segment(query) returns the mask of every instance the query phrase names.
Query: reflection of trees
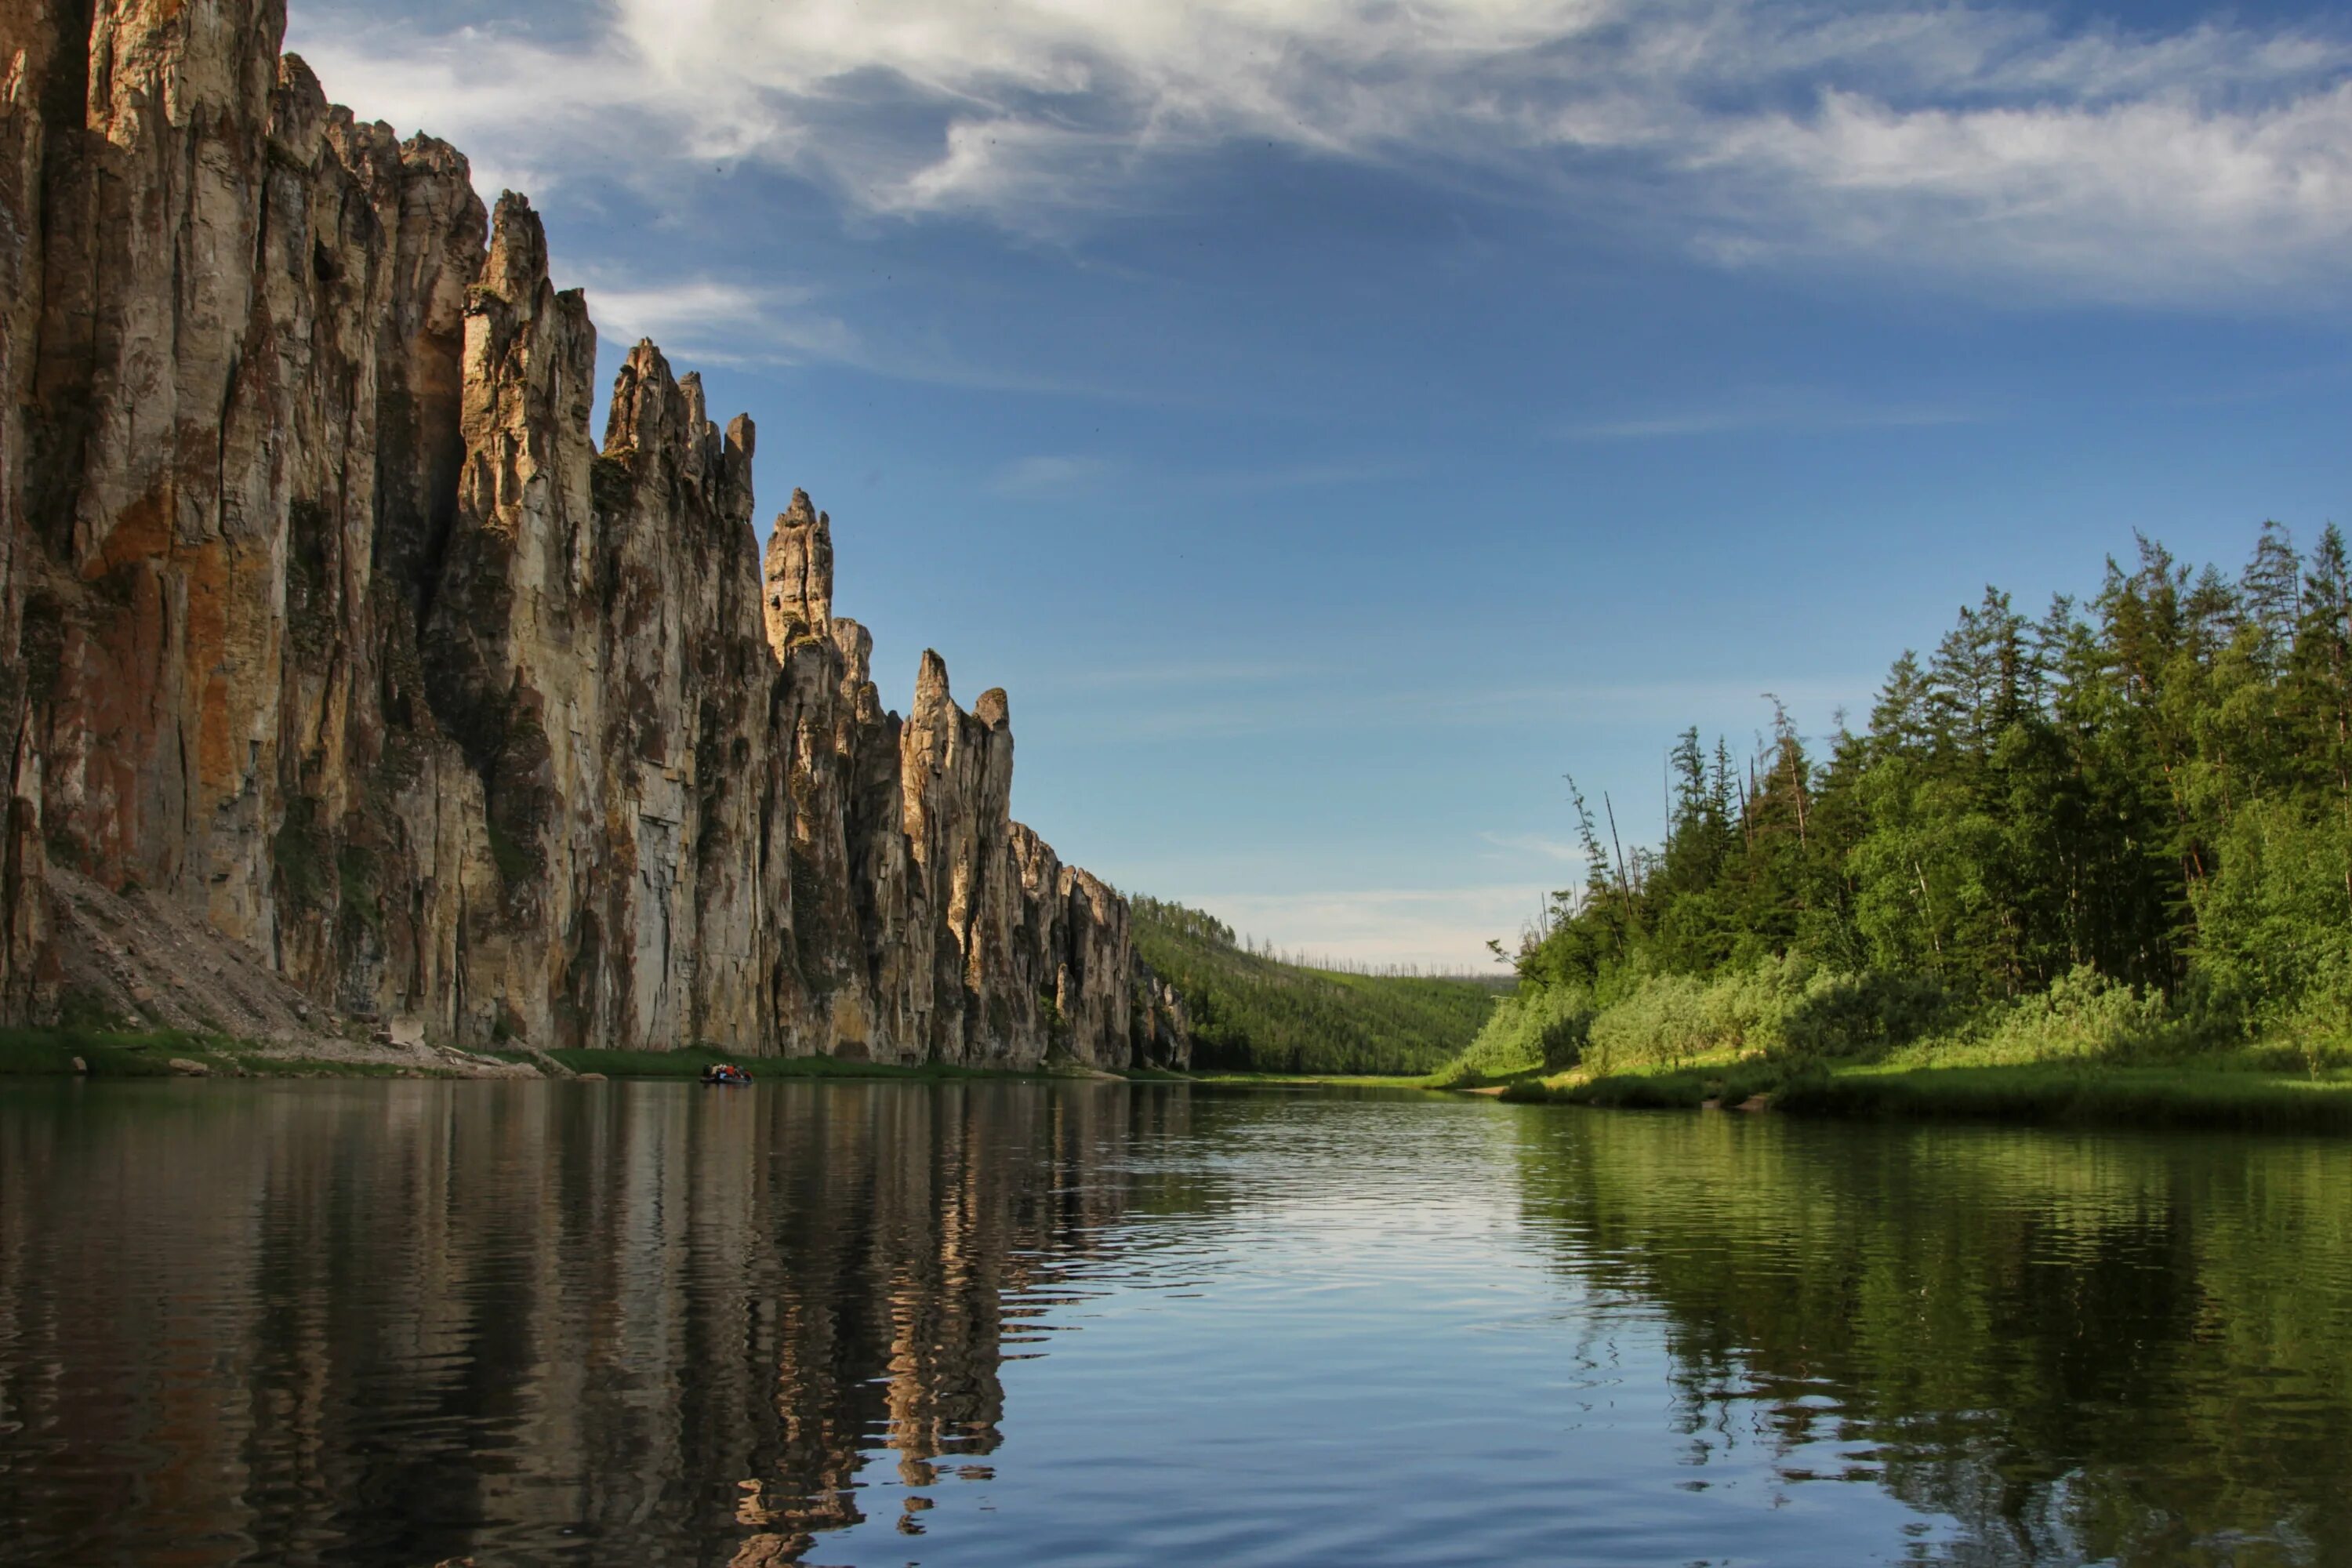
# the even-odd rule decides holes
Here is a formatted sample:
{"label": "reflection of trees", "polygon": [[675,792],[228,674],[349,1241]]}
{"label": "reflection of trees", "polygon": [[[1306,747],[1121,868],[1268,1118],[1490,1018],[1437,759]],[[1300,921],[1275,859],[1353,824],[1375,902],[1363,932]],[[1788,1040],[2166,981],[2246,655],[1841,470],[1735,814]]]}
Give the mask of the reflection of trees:
{"label": "reflection of trees", "polygon": [[[224,1094],[165,1086],[0,1110],[0,1532],[67,1559],[102,1560],[127,1539],[187,1562],[430,1562],[478,1552],[499,1561],[790,1563],[818,1531],[858,1521],[867,1456],[887,1451],[909,1531],[929,1486],[996,1447],[1005,1340],[1047,1302],[1136,1194],[1129,1155],[1182,1128],[1182,1096],[1118,1086],[776,1085],[749,1094],[636,1085],[604,1090],[471,1084],[308,1086]],[[1144,1190],[1143,1204],[1190,1206],[1201,1194]]]}
{"label": "reflection of trees", "polygon": [[[1767,1443],[1793,1482],[1814,1473],[1872,1477],[1905,1501],[1960,1521],[1951,1557],[1969,1562],[2315,1562],[2313,1543],[2352,1542],[2352,1165],[2339,1149],[2295,1142],[2061,1136],[1996,1130],[1821,1127],[1763,1119],[1605,1114],[1527,1116],[1522,1166],[1528,1217],[1557,1238],[1578,1276],[1663,1312],[1696,1463],[1725,1444]],[[1848,1456],[1822,1470],[1821,1442]]]}

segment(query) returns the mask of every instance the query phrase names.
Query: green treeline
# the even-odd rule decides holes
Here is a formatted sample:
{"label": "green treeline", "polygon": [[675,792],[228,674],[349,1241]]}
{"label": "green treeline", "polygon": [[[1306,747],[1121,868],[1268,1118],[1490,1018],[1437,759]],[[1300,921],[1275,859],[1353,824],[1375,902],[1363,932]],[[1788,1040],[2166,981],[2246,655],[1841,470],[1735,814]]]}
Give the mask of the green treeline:
{"label": "green treeline", "polygon": [[1182,994],[1193,1033],[1195,1069],[1287,1073],[1424,1074],[1463,1053],[1496,1004],[1495,991],[1475,980],[1350,973],[1289,963],[1241,946],[1231,928],[1205,913],[1173,903],[1139,896],[1132,900],[1135,948],[1153,971]]}
{"label": "green treeline", "polygon": [[1673,751],[1672,817],[1662,847],[1626,847],[1570,783],[1590,874],[1516,955],[1521,983],[1459,1068],[1486,1076],[1578,1065],[1595,1075],[1730,1055],[1801,1064],[1832,1060],[2157,1061],[2264,1058],[2316,1070],[2352,1043],[2352,566],[2332,525],[2306,559],[2279,526],[2267,523],[2243,572],[2193,571],[2147,540],[2085,605],[2061,596],[2036,620],[1990,589],[1924,660],[1908,652],[1895,662],[1863,731],[1843,728],[1816,750],[1776,705],[1772,737],[1748,760],[1687,730]]}

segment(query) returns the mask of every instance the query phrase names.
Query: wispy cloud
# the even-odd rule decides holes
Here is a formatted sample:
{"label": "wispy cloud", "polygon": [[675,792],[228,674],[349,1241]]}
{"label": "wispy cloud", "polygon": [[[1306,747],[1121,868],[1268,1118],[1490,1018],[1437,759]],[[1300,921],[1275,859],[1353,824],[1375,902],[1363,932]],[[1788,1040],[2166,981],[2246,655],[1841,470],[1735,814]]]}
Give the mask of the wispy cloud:
{"label": "wispy cloud", "polygon": [[1008,499],[1032,500],[1066,500],[1095,493],[1118,472],[1118,465],[1108,458],[1087,455],[1033,455],[1003,465],[990,477],[986,487],[994,494]]}
{"label": "wispy cloud", "polygon": [[1212,0],[1188,5],[1070,5],[1059,0],[948,0],[897,12],[842,0],[611,0],[607,26],[588,43],[562,46],[487,26],[425,39],[331,5],[297,33],[331,88],[377,111],[463,139],[486,166],[553,180],[623,160],[622,176],[655,181],[682,163],[754,160],[825,183],[856,208],[882,216],[970,214],[1024,232],[1070,234],[1152,202],[1201,155],[1246,142],[1444,177],[1467,170],[1733,267],[1868,264],[1912,277],[2115,300],[2269,305],[2337,290],[2352,227],[2352,33],[2339,26],[2217,22],[2162,31],[2064,26],[2042,11],[1898,0],[1859,5],[1826,0]]}
{"label": "wispy cloud", "polygon": [[1760,388],[1693,407],[1610,417],[1570,419],[1557,426],[1560,438],[1582,442],[1643,440],[1756,432],[1788,434],[1837,432],[1862,429],[1924,428],[1976,423],[1987,416],[1975,410],[1954,405],[1909,404],[1874,405],[1856,402],[1800,388]]}
{"label": "wispy cloud", "polygon": [[1420,463],[1367,458],[1310,459],[1268,466],[1201,469],[1159,465],[1142,465],[1100,454],[1049,454],[1026,457],[1000,467],[983,481],[992,492],[1013,499],[1055,499],[1107,492],[1115,486],[1145,487],[1156,494],[1190,490],[1220,496],[1342,488],[1402,479],[1425,471]]}
{"label": "wispy cloud", "polygon": [[1790,677],[1733,681],[1693,680],[1482,688],[1423,686],[1360,679],[1338,693],[1323,682],[1162,704],[1125,703],[1059,735],[1056,744],[1079,746],[1169,742],[1271,733],[1305,735],[1403,721],[1432,731],[1633,724],[1665,739],[1688,723],[1729,735],[1738,748],[1741,737],[1769,723],[1770,707],[1761,692],[1769,685],[1807,725],[1826,725],[1839,708],[1867,702],[1884,677],[1874,674],[1839,679]]}
{"label": "wispy cloud", "polygon": [[1478,837],[1486,843],[1521,858],[1530,855],[1567,864],[1581,866],[1586,858],[1580,847],[1531,834],[1508,835],[1483,831]]}
{"label": "wispy cloud", "polygon": [[1391,458],[1343,458],[1308,460],[1201,474],[1192,478],[1202,488],[1223,492],[1253,492],[1328,489],[1381,483],[1414,478],[1427,471],[1425,463]]}
{"label": "wispy cloud", "polygon": [[[977,389],[1116,399],[1135,395],[1121,389],[1088,387],[1025,375],[1006,367],[974,363],[946,344],[887,341],[855,327],[826,306],[820,290],[799,284],[748,285],[718,279],[698,279],[644,288],[605,265],[564,280],[583,282],[593,320],[604,338],[630,342],[642,337],[655,339],[672,357],[701,364],[763,368],[823,363],[894,379]],[[1057,479],[1068,489],[1081,468],[1092,463],[1104,474],[1113,466],[1107,461],[1081,458],[1035,458],[1035,470],[1024,476],[1046,489]],[[1009,468],[999,479],[1017,490],[1025,473]]]}
{"label": "wispy cloud", "polygon": [[1330,665],[1301,660],[1172,660],[1045,672],[1024,683],[1035,689],[1093,691],[1124,691],[1175,688],[1223,688],[1273,685],[1312,679],[1333,673]]}
{"label": "wispy cloud", "polygon": [[813,290],[794,286],[750,287],[714,279],[691,280],[660,289],[603,286],[592,279],[586,286],[590,311],[603,336],[625,342],[643,338],[656,340],[669,353],[709,364],[783,363],[810,362],[855,363],[868,356],[856,331],[837,318],[812,309]]}
{"label": "wispy cloud", "polygon": [[1182,901],[1206,910],[1236,929],[1298,956],[1333,958],[1353,963],[1412,964],[1480,972],[1496,972],[1486,942],[1500,939],[1510,948],[1523,926],[1535,920],[1550,890],[1541,884],[1515,882],[1433,889],[1371,889],[1278,894],[1213,892],[1185,897]]}

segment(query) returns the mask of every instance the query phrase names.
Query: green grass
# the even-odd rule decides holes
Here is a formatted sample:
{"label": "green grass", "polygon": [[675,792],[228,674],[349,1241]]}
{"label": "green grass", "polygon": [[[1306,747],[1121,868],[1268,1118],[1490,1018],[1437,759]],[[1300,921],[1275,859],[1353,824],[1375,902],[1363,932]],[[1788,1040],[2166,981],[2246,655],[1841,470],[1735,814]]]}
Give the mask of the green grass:
{"label": "green grass", "polygon": [[51,1028],[17,1028],[0,1030],[0,1074],[14,1076],[71,1076],[74,1058],[80,1057],[92,1077],[168,1076],[168,1060],[175,1056],[212,1063],[216,1043],[207,1037],[179,1031],[132,1032],[69,1026]]}
{"label": "green grass", "polygon": [[[222,1076],[316,1078],[464,1077],[462,1068],[321,1060],[266,1054],[252,1044],[223,1037],[173,1030],[123,1031],[70,1026],[0,1030],[0,1076],[70,1076],[79,1057],[92,1078],[173,1077],[172,1058],[198,1062]],[[902,1079],[922,1081],[1066,1079],[1083,1071],[1056,1064],[1025,1071],[929,1064],[908,1067],[814,1057],[778,1058],[744,1057],[701,1047],[678,1051],[562,1050],[546,1054],[575,1072],[598,1073],[613,1079],[697,1079],[707,1066],[729,1060],[748,1067],[756,1079]],[[530,1058],[509,1050],[481,1053],[525,1065],[535,1065]]]}
{"label": "green grass", "polygon": [[1133,901],[1135,949],[1155,973],[1182,994],[1193,1031],[1193,1067],[1208,1073],[1423,1076],[1459,1055],[1477,1034],[1496,1002],[1495,988],[1471,979],[1350,973],[1288,963],[1238,945],[1230,929],[1196,910],[1141,897]]}
{"label": "green grass", "polygon": [[1473,1047],[1437,1076],[1446,1088],[1501,1084],[1506,1099],[1618,1107],[1694,1107],[1711,1101],[1735,1105],[1761,1093],[1790,1113],[1858,1116],[1961,1117],[2027,1121],[2352,1129],[2352,1038],[2292,1028],[2249,1039],[2239,1024],[2078,969],[2037,994],[1970,1005],[1902,976],[1834,973],[1793,955],[1700,977],[1627,972],[1599,996],[1589,988],[1527,989],[1503,1005]]}
{"label": "green grass", "polygon": [[226,1037],[175,1030],[128,1031],[74,1026],[0,1029],[0,1076],[73,1076],[78,1057],[92,1078],[159,1078],[175,1075],[169,1063],[175,1058],[200,1063],[217,1075],[267,1078],[402,1078],[415,1076],[460,1076],[453,1070],[293,1058],[267,1054],[250,1043]]}
{"label": "green grass", "polygon": [[[203,1063],[215,1076],[263,1078],[395,1078],[468,1076],[462,1068],[328,1060],[268,1054],[251,1043],[222,1036],[174,1030],[128,1031],[78,1025],[0,1030],[0,1077],[73,1076],[78,1057],[91,1078],[171,1077],[173,1058]],[[1048,1063],[1031,1069],[984,1068],[942,1064],[904,1066],[820,1057],[752,1058],[704,1047],[667,1052],[596,1049],[555,1050],[544,1054],[574,1072],[601,1074],[609,1079],[698,1079],[706,1067],[730,1061],[749,1068],[755,1080],[818,1079],[908,1081],[1056,1080],[1101,1076],[1067,1063]],[[1120,1075],[1139,1081],[1193,1081],[1186,1075],[1147,1068]],[[494,1049],[478,1054],[536,1068],[540,1059],[514,1050]]]}
{"label": "green grass", "polygon": [[2097,1067],[2050,1064],[2038,1066],[1853,1068],[1793,1079],[1775,1098],[1776,1106],[1796,1114],[1992,1119],[2019,1121],[2100,1123],[2158,1127],[2208,1127],[2255,1131],[2352,1131],[2352,1079],[2338,1071],[2316,1077],[2200,1066]]}
{"label": "green grass", "polygon": [[1213,1071],[1189,1075],[1171,1075],[1194,1083],[1220,1087],[1286,1088],[1294,1087],[1384,1088],[1425,1089],[1440,1087],[1430,1074],[1373,1074]]}
{"label": "green grass", "polygon": [[1727,1063],[1647,1070],[1591,1078],[1570,1072],[1549,1078],[1530,1074],[1504,1085],[1501,1099],[1521,1103],[1564,1102],[1615,1109],[1696,1109],[1710,1102],[1735,1106],[1757,1095],[1772,1095],[1786,1086],[1789,1075],[1760,1064]]}
{"label": "green grass", "polygon": [[1764,1094],[1777,1111],[1811,1116],[2006,1121],[2019,1122],[2307,1131],[2352,1131],[2352,1069],[2336,1068],[2316,1073],[2280,1071],[2265,1052],[2187,1063],[2137,1065],[2058,1061],[1991,1065],[1924,1063],[1783,1067],[1766,1062],[1722,1060],[1591,1076],[1574,1071],[1546,1077],[1530,1074],[1507,1086],[1502,1098],[1517,1102],[1566,1103],[1617,1109],[1693,1109],[1711,1101],[1728,1107]]}

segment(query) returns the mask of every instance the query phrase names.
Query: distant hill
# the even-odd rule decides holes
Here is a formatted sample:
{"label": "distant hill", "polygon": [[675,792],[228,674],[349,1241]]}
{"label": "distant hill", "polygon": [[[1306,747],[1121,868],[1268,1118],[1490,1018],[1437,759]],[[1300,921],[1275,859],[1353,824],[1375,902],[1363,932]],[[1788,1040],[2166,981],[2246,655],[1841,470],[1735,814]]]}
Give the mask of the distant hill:
{"label": "distant hill", "polygon": [[1143,896],[1132,900],[1134,946],[1139,956],[1181,994],[1192,1022],[1194,1070],[1387,1074],[1412,1075],[1433,1070],[1459,1054],[1477,1034],[1508,980],[1320,967],[1244,947],[1229,926],[1201,911]]}

